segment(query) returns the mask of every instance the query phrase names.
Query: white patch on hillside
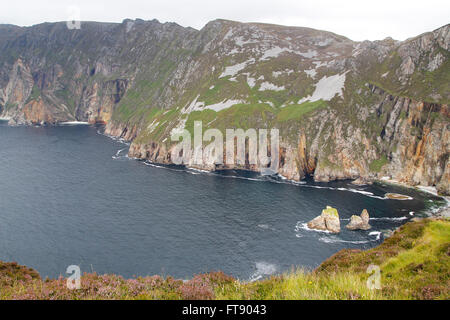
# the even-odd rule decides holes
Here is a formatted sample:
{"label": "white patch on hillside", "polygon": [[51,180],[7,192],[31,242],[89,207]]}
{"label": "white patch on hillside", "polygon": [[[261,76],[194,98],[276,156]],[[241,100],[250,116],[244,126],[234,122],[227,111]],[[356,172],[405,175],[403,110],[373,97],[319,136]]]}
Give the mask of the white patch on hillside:
{"label": "white patch on hillside", "polygon": [[283,74],[285,74],[289,75],[295,71],[287,69],[283,71],[273,71],[272,73],[273,77],[278,77]]}
{"label": "white patch on hillside", "polygon": [[200,109],[205,105],[204,102],[197,101],[200,96],[200,94],[189,104],[190,105],[185,107],[180,111],[184,114],[187,114]]}
{"label": "white patch on hillside", "polygon": [[219,77],[220,78],[222,78],[228,76],[234,76],[240,72],[242,70],[249,64],[254,62],[255,61],[253,58],[244,62],[231,66],[226,67],[224,71]]}
{"label": "white patch on hillside", "polygon": [[307,69],[309,70],[304,70],[304,72],[312,78],[314,79],[316,74],[317,74],[317,73],[316,69]]}
{"label": "white patch on hillside", "polygon": [[276,85],[266,81],[262,83],[261,84],[259,90],[260,91],[272,90],[273,91],[280,91],[285,90],[285,87],[283,86],[280,87]]}
{"label": "white patch on hillside", "polygon": [[303,53],[304,52],[295,52],[298,54],[302,56],[307,58],[311,58],[316,57],[318,53],[316,52],[318,51],[312,50],[309,49],[308,51]]}
{"label": "white patch on hillside", "polygon": [[284,73],[281,71],[273,71],[272,74],[273,77],[278,77],[282,74]]}
{"label": "white patch on hillside", "polygon": [[251,39],[245,40],[244,41],[244,37],[240,36],[235,39],[236,46],[237,45],[241,47],[242,47],[247,44],[251,44],[258,43],[259,41],[255,39],[249,38]]}
{"label": "white patch on hillside", "polygon": [[357,57],[363,50],[361,48],[361,44],[359,43],[355,45],[353,50],[352,51],[352,57]]}
{"label": "white patch on hillside", "polygon": [[287,48],[274,47],[270,49],[265,51],[263,55],[260,59],[261,60],[267,60],[271,58],[275,58],[279,56],[281,53],[285,52],[289,52],[293,51]]}
{"label": "white patch on hillside", "polygon": [[323,39],[317,39],[315,42],[316,45],[322,47],[326,46],[332,43],[333,41],[333,39],[331,38],[327,38]]}
{"label": "white patch on hillside", "polygon": [[221,102],[211,105],[205,106],[203,109],[203,110],[208,109],[218,112],[225,109],[229,108],[234,105],[239,104],[245,103],[245,101],[241,100],[226,100],[226,99]]}
{"label": "white patch on hillside", "polygon": [[233,28],[230,28],[224,37],[222,41],[224,41],[228,39],[232,36],[233,32]]}
{"label": "white patch on hillside", "polygon": [[323,66],[327,66],[328,64],[327,62],[319,61],[313,61],[312,63],[316,65],[315,69],[316,68],[317,69]]}
{"label": "white patch on hillside", "polygon": [[323,99],[321,100],[330,101],[337,93],[341,98],[343,95],[343,90],[345,82],[347,72],[341,74],[337,74],[329,77],[325,76],[318,81],[315,86],[315,90],[312,96],[309,96],[301,99],[298,103],[300,104],[304,102],[309,101],[313,102]]}
{"label": "white patch on hillside", "polygon": [[238,48],[235,48],[231,50],[231,51],[227,53],[227,55],[231,55],[236,54],[241,52],[242,51]]}
{"label": "white patch on hillside", "polygon": [[159,122],[157,122],[156,118],[147,128],[149,133],[153,132],[159,124]]}
{"label": "white patch on hillside", "polygon": [[383,77],[383,78],[387,76],[389,73],[389,71],[385,73],[380,76]]}
{"label": "white patch on hillside", "polygon": [[126,33],[130,32],[133,28],[134,24],[134,22],[132,21],[128,21],[126,25]]}
{"label": "white patch on hillside", "polygon": [[271,106],[273,108],[275,108],[275,104],[274,103],[270,101],[266,101],[258,100],[258,103],[261,104],[267,104]]}
{"label": "white patch on hillside", "polygon": [[271,58],[275,58],[277,57],[284,52],[291,53],[310,59],[318,56],[318,52],[315,50],[309,49],[305,52],[300,51],[291,49],[286,47],[282,48],[278,46],[276,46],[264,51],[264,52],[260,60],[267,60]]}
{"label": "white patch on hillside", "polygon": [[217,112],[230,107],[236,104],[240,104],[245,103],[245,101],[236,99],[232,100],[228,100],[226,99],[221,102],[215,104],[209,105],[205,105],[205,102],[199,101],[198,100],[200,96],[201,95],[197,95],[197,97],[187,106],[180,111],[184,114],[188,114],[195,111],[202,111],[208,109],[213,110]]}
{"label": "white patch on hillside", "polygon": [[254,87],[256,83],[256,79],[252,77],[248,76],[247,77],[247,84],[252,88]]}

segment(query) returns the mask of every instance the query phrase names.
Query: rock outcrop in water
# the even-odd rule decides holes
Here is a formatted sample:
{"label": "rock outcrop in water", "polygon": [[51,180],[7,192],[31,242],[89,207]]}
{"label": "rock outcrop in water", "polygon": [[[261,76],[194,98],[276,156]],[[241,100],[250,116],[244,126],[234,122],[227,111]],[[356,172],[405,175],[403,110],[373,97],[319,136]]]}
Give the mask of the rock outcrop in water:
{"label": "rock outcrop in water", "polygon": [[[217,20],[211,22],[199,31],[172,23],[138,20],[115,23],[83,22],[80,30],[69,30],[64,23],[46,23],[30,27],[0,25],[0,117],[8,118],[11,124],[50,124],[75,120],[106,124],[105,133],[133,141],[128,155],[161,163],[172,163],[170,153],[176,143],[169,138],[174,130],[186,129],[192,133],[194,120],[202,121],[204,131],[215,127],[223,132],[229,128],[279,128],[281,137],[278,173],[290,179],[299,180],[311,175],[316,181],[355,179],[359,182],[368,182],[386,177],[412,185],[435,186],[441,194],[450,194],[450,77],[450,29],[449,25],[401,42],[389,38],[379,41],[356,42],[333,33],[306,28]],[[219,168],[259,171],[260,166],[246,163]],[[196,165],[197,169],[216,170],[218,166]]]}
{"label": "rock outcrop in water", "polygon": [[308,228],[313,229],[324,231],[328,231],[332,233],[340,233],[340,224],[339,215],[337,209],[327,206],[322,212],[320,216],[316,217],[307,224]]}
{"label": "rock outcrop in water", "polygon": [[347,229],[352,230],[369,230],[371,227],[369,223],[369,215],[368,210],[364,209],[361,214],[360,216],[354,215],[351,216],[351,218],[350,222],[346,227]]}

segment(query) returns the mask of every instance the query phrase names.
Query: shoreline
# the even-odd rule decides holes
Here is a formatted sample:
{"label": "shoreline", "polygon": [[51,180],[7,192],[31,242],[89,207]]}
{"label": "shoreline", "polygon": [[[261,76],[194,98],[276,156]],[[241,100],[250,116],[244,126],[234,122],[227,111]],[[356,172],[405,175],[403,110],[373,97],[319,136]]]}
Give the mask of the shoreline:
{"label": "shoreline", "polygon": [[[420,189],[420,188],[408,185],[398,182],[394,180],[377,180],[377,182],[383,183],[390,184],[407,188],[412,190],[416,190],[424,192],[431,195],[436,196],[429,188],[425,188],[425,190]],[[426,210],[433,214],[433,216],[440,216],[436,213],[441,212],[448,212],[444,210],[449,206],[449,204],[448,199],[444,197],[440,196],[437,196],[446,200],[446,205],[440,206],[439,205],[439,209],[437,212],[433,212],[430,210]],[[294,181],[281,176],[279,177],[285,182],[296,184],[300,182]],[[198,169],[186,167],[186,169],[193,170],[200,173],[209,173],[209,171],[198,170]],[[118,142],[122,142],[115,137],[102,134]],[[387,238],[384,238],[382,242],[376,246],[381,245],[385,240]],[[250,172],[254,173],[254,171],[247,171]],[[347,192],[349,192],[348,189]],[[350,181],[349,179],[348,182]],[[334,181],[329,181],[332,182]]]}
{"label": "shoreline", "polygon": [[438,194],[438,193],[435,187],[430,186],[416,185],[415,186],[406,184],[407,183],[400,182],[394,179],[378,179],[373,181],[378,183],[402,187],[429,194],[442,199],[445,200],[446,204],[442,206],[438,208],[441,209],[450,208],[450,196],[442,195]]}
{"label": "shoreline", "polygon": [[[433,196],[441,198],[445,200],[448,208],[450,205],[450,196],[444,195],[440,195],[435,187],[431,186],[417,185],[412,185],[392,179],[388,177],[384,177],[380,178],[369,180],[374,183],[389,184],[396,186],[404,187],[415,191],[419,191],[433,195]],[[238,170],[253,173],[261,173],[261,172],[245,169],[208,170],[200,169],[194,167],[190,167],[186,165],[183,167],[188,170],[192,170],[201,173],[213,173],[217,171]],[[68,121],[45,125],[46,126],[56,126],[86,125],[95,127],[95,124],[82,121]],[[130,146],[133,140],[128,140],[115,136],[107,134],[98,130],[97,133],[120,143]],[[283,181],[288,182],[294,185],[302,184],[306,183],[305,179],[297,180],[290,179],[279,173],[274,174]],[[139,161],[149,161],[152,165],[166,166],[169,164],[154,162],[146,159],[131,157],[128,158]],[[352,178],[331,180],[327,182],[354,181],[364,177],[359,177],[354,179]],[[0,117],[0,121],[7,121],[11,118],[4,118]],[[360,186],[369,185],[366,183],[364,184],[357,184]],[[313,181],[317,183],[322,181]]]}
{"label": "shoreline", "polygon": [[76,125],[90,125],[90,123],[89,122],[77,121],[68,121],[64,122],[60,122],[55,125],[55,126],[59,126]]}

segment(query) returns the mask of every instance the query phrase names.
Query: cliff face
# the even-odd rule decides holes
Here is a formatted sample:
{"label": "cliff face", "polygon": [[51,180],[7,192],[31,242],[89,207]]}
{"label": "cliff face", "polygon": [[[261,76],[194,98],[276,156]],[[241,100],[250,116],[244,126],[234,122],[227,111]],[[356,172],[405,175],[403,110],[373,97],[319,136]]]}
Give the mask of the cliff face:
{"label": "cliff face", "polygon": [[[172,65],[182,59],[186,44],[191,45],[189,39],[195,30],[183,28],[175,24],[161,24],[157,21],[127,20],[120,24],[85,22],[80,30],[69,30],[64,23],[46,23],[26,28],[4,25],[0,26],[0,115],[10,120],[10,124],[54,124],[65,121],[86,121],[90,123],[108,123],[112,117],[114,112],[132,83],[143,81],[150,83],[162,76],[161,64]],[[140,90],[135,89],[135,95],[140,95]],[[142,99],[150,99],[143,94]]]}
{"label": "cliff face", "polygon": [[[450,109],[447,105],[420,102],[407,98],[393,96],[376,87],[368,85],[368,91],[379,100],[368,110],[362,111],[359,124],[352,124],[338,113],[328,110],[324,110],[311,117],[305,125],[300,127],[297,142],[282,141],[280,148],[280,174],[292,180],[300,180],[307,176],[313,176],[314,180],[326,182],[332,180],[361,178],[368,181],[385,177],[412,185],[435,185],[441,193],[448,194],[449,186],[449,170],[450,130],[448,121]],[[153,162],[167,164],[171,164],[171,150],[165,144],[133,142],[130,148],[129,155],[136,158],[147,159]],[[116,131],[108,124],[106,132],[132,140],[136,135],[136,129],[121,128]],[[224,169],[224,166],[203,166],[195,165],[193,156],[188,166],[206,170]],[[376,136],[371,129],[363,126],[366,121],[377,122],[379,127],[373,128],[380,133]],[[247,165],[241,166],[231,166],[225,167],[259,171],[259,166]],[[369,119],[370,113],[374,119]]]}
{"label": "cliff face", "polygon": [[[225,133],[225,129],[276,128],[280,130],[279,174],[296,181],[311,175],[318,181],[341,179],[378,179],[386,176],[410,184],[434,185],[443,193],[449,194],[449,158],[450,44],[450,25],[402,42],[392,40],[355,42],[333,33],[309,29],[260,24],[246,24],[222,20],[211,21],[200,31],[170,23],[162,24],[156,21],[126,20],[122,24],[82,23],[81,30],[68,30],[64,23],[44,24],[26,28],[0,25],[0,116],[9,118],[11,124],[49,124],[74,120],[106,124],[105,133],[133,140],[128,155],[161,163],[172,163],[171,151],[176,144],[169,139],[173,130],[188,129],[192,134],[194,121],[202,121],[204,131],[214,127]],[[208,170],[236,168],[258,171],[260,166],[247,164],[220,166],[195,164],[194,154],[187,165]]]}

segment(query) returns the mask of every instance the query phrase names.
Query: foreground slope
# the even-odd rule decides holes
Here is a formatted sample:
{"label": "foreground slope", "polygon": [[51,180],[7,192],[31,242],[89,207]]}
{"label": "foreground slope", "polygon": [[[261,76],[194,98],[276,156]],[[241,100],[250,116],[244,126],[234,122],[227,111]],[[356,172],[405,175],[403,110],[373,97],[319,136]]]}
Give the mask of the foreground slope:
{"label": "foreground slope", "polygon": [[[188,281],[177,280],[170,277],[164,278],[157,276],[127,279],[114,275],[85,274],[81,277],[81,290],[69,290],[66,286],[66,278],[42,280],[36,271],[13,263],[0,263],[0,299],[450,299],[450,224],[449,220],[429,219],[421,219],[404,225],[378,247],[365,251],[350,249],[340,251],[324,262],[313,272],[295,270],[289,273],[250,283],[239,281],[220,272],[198,275]],[[366,272],[370,264],[380,266],[380,289],[369,289],[366,282],[371,275]]]}
{"label": "foreground slope", "polygon": [[[133,141],[128,155],[160,163],[171,163],[170,153],[174,145],[170,138],[172,131],[186,128],[192,132],[194,120],[202,120],[204,129],[217,128],[223,132],[228,128],[279,128],[281,137],[279,174],[296,181],[310,175],[317,181],[362,178],[366,180],[379,179],[386,176],[409,184],[435,186],[444,194],[450,194],[449,127],[450,75],[449,71],[450,25],[401,42],[388,38],[381,41],[356,42],[333,33],[306,28],[217,20],[210,22],[200,31],[170,23],[161,24],[157,21],[125,20],[122,24],[83,22],[80,30],[69,30],[64,23],[47,23],[25,28],[7,25],[0,26],[0,116],[9,119],[11,124],[39,124],[78,120],[106,124],[106,133]],[[260,170],[248,163],[230,166],[195,166],[193,157],[189,165],[209,170],[234,168]]]}

